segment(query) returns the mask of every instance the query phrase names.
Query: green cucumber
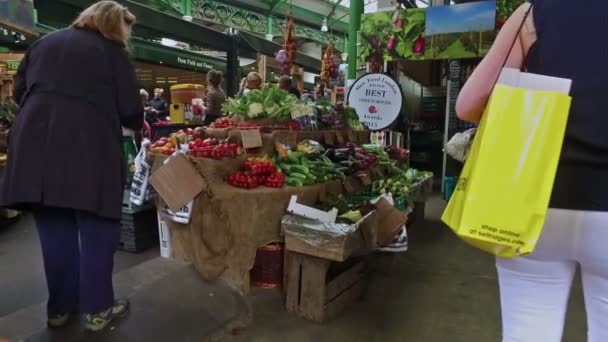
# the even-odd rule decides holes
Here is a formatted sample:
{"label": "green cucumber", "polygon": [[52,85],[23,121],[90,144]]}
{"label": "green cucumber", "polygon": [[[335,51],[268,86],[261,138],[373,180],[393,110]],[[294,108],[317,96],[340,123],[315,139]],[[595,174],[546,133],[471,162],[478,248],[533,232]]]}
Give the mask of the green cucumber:
{"label": "green cucumber", "polygon": [[295,178],[293,178],[287,177],[285,181],[286,183],[287,184],[291,186],[301,187],[304,185],[302,180]]}
{"label": "green cucumber", "polygon": [[301,165],[292,165],[290,169],[290,171],[293,171],[298,173],[307,174],[310,172],[309,168],[305,166]]}
{"label": "green cucumber", "polygon": [[290,172],[289,174],[289,178],[294,178],[302,180],[302,181],[307,179],[308,178],[306,174],[304,174],[296,172]]}
{"label": "green cucumber", "polygon": [[303,156],[303,153],[291,151],[289,151],[288,154],[288,158],[290,161],[291,162],[298,164],[300,164],[300,161]]}
{"label": "green cucumber", "polygon": [[289,173],[289,172],[291,169],[291,165],[285,164],[278,164],[279,168],[285,172],[285,173]]}
{"label": "green cucumber", "polygon": [[329,158],[324,155],[320,157],[322,158],[322,159],[325,164],[325,165],[330,166],[334,165],[334,164]]}

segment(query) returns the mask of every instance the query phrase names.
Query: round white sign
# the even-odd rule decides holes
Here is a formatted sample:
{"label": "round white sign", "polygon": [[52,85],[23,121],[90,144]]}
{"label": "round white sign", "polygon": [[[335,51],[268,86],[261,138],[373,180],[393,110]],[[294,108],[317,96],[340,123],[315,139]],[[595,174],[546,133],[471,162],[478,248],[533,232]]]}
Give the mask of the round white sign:
{"label": "round white sign", "polygon": [[400,87],[391,77],[380,73],[367,74],[356,80],[350,88],[348,95],[348,106],[354,108],[359,117],[360,121],[366,125],[370,130],[380,130],[389,127],[398,117],[402,108],[403,96]]}

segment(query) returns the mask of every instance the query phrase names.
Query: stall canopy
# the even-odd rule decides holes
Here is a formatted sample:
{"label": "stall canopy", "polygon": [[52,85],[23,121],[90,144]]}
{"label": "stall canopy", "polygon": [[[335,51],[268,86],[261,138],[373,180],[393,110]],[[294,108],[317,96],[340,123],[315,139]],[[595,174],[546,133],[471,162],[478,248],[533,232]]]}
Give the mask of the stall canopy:
{"label": "stall canopy", "polygon": [[[140,33],[144,36],[151,36],[164,37],[212,49],[226,52],[226,88],[229,95],[235,94],[238,90],[239,80],[238,41],[237,36],[225,34],[196,23],[185,21],[181,17],[159,11],[139,3],[127,0],[116,0],[120,3],[124,4],[138,19],[135,29],[135,33]],[[58,5],[63,5],[64,9],[70,9],[68,13],[62,10],[62,15],[68,15],[73,18],[78,12],[96,2],[95,0],[36,0],[37,11],[58,11]]]}

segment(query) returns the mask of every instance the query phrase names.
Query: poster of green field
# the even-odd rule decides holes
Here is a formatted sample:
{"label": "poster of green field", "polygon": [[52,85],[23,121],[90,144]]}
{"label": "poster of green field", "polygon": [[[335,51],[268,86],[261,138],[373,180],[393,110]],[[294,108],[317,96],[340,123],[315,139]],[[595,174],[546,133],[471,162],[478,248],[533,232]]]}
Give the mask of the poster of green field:
{"label": "poster of green field", "polygon": [[359,57],[361,62],[370,62],[373,70],[378,70],[384,61],[391,61],[397,59],[422,59],[424,50],[425,13],[425,9],[409,9],[390,12],[382,12],[364,15],[361,22],[360,51]]}
{"label": "poster of green field", "polygon": [[433,7],[427,9],[426,20],[426,44],[425,59],[454,59],[482,57],[488,52],[496,36],[496,1],[482,1],[458,5]]}

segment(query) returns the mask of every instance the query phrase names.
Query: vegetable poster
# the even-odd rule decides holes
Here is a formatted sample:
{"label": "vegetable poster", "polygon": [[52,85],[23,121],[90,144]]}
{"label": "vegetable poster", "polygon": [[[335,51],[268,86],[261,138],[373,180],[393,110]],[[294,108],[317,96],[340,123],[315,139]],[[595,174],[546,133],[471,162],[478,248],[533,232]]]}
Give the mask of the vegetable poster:
{"label": "vegetable poster", "polygon": [[363,62],[371,62],[373,71],[378,71],[384,61],[390,61],[398,59],[422,59],[424,50],[424,38],[426,11],[423,9],[410,9],[408,10],[389,12],[382,12],[364,15],[361,22],[361,51],[359,55]]}
{"label": "vegetable poster", "polygon": [[497,27],[500,29],[506,21],[519,6],[523,4],[527,0],[497,0],[496,3],[497,10],[496,17]]}
{"label": "vegetable poster", "polygon": [[[497,23],[497,1],[480,1],[472,3],[448,6],[441,6],[422,9],[409,9],[367,14],[362,17],[360,41],[361,47],[359,55],[362,63],[369,62],[373,73],[380,71],[384,62],[402,59],[414,60],[476,58],[484,56],[491,46],[495,38]],[[503,12],[509,12],[518,0],[499,0]]]}

